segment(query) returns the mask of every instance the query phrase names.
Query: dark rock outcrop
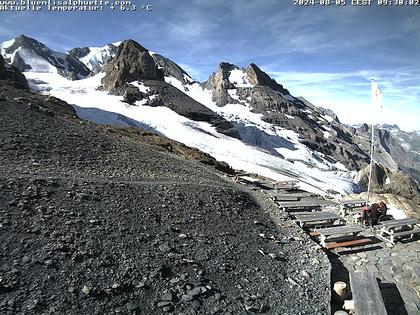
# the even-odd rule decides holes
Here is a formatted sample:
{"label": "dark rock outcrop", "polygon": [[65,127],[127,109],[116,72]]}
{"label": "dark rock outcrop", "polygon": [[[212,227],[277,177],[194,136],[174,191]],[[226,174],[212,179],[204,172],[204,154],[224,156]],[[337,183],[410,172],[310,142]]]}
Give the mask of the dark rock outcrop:
{"label": "dark rock outcrop", "polygon": [[169,76],[173,77],[177,79],[184,84],[188,84],[192,82],[193,81],[184,69],[183,69],[174,62],[173,61],[158,54],[152,54],[152,57],[157,65],[161,68],[164,73],[165,76]]}
{"label": "dark rock outcrop", "polygon": [[17,68],[6,63],[5,63],[3,58],[0,54],[0,80],[5,80],[9,81],[13,85],[20,88],[27,89],[29,88],[28,83],[25,77]]}
{"label": "dark rock outcrop", "polygon": [[163,81],[164,77],[163,72],[159,69],[154,60],[149,54],[148,50],[133,40],[128,40],[121,43],[114,58],[103,68],[106,75],[102,80],[102,84],[104,89],[118,95],[121,95],[125,85],[130,82],[142,80],[152,80]]}
{"label": "dark rock outcrop", "polygon": [[[398,170],[394,171],[382,165],[373,162],[372,167],[372,175],[371,188],[373,192],[382,193],[390,193],[398,195],[406,198],[411,199],[417,196],[419,192],[418,186],[414,180],[404,172]],[[367,188],[368,184],[369,172],[369,165],[362,170],[360,180],[360,184],[366,188]]]}
{"label": "dark rock outcrop", "polygon": [[283,94],[290,95],[289,91],[285,89],[282,85],[278,84],[275,80],[271,78],[256,65],[252,62],[247,68],[246,70],[247,76],[251,84],[256,85],[266,86],[274,90]]}
{"label": "dark rock outcrop", "polygon": [[157,97],[150,99],[147,104],[151,106],[155,105],[160,106],[165,106],[179,114],[195,121],[205,121],[214,125],[219,132],[239,139],[239,135],[232,124],[208,108],[193,99],[187,95],[166,82],[146,80],[144,82],[146,86],[150,88],[149,95],[156,95]]}
{"label": "dark rock outcrop", "polygon": [[78,59],[85,57],[90,53],[90,48],[88,47],[84,47],[82,48],[74,48],[69,51],[69,55]]}
{"label": "dark rock outcrop", "polygon": [[219,64],[218,68],[209,78],[203,85],[207,89],[211,90],[213,93],[212,97],[217,106],[223,106],[230,103],[233,104],[239,102],[234,99],[231,96],[228,92],[229,89],[235,89],[235,86],[229,81],[229,77],[232,70],[239,70],[239,67],[229,63],[223,62]]}

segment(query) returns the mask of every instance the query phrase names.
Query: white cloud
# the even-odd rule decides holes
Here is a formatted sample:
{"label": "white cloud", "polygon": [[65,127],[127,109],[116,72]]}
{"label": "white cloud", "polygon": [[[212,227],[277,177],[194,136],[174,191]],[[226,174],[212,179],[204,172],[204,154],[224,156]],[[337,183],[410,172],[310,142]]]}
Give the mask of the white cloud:
{"label": "white cloud", "polygon": [[[270,73],[275,79],[289,89],[292,94],[304,97],[316,105],[325,107],[334,110],[341,121],[349,124],[364,123],[388,123],[397,124],[404,130],[420,129],[419,119],[420,115],[420,88],[416,85],[407,86],[404,81],[408,81],[415,76],[415,72],[400,72],[397,74],[393,71],[365,71],[337,73],[286,72],[280,73]],[[377,78],[384,97],[384,109],[380,112],[371,104],[370,91],[370,81],[372,77]],[[416,68],[406,70],[414,71]]]}

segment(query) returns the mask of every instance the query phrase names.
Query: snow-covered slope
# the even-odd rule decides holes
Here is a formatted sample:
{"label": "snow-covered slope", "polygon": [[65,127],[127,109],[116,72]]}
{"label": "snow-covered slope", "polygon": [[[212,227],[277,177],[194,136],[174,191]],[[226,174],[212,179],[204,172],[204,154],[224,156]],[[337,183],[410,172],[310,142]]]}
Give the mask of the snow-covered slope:
{"label": "snow-covered slope", "polygon": [[[226,162],[234,168],[256,173],[278,180],[293,178],[300,180],[303,189],[320,193],[329,191],[343,193],[353,192],[359,188],[354,182],[355,172],[351,172],[342,164],[305,144],[305,138],[295,129],[287,127],[304,123],[305,128],[310,125],[302,119],[321,125],[321,131],[315,130],[321,137],[330,138],[336,133],[328,118],[324,118],[315,108],[311,108],[292,96],[289,92],[253,64],[246,69],[241,69],[233,65],[225,64],[226,68],[204,84],[197,83],[178,65],[165,57],[145,50],[153,58],[152,62],[164,76],[161,82],[149,79],[122,81],[123,93],[127,87],[138,89],[138,93],[134,92],[134,101],[129,105],[122,94],[110,95],[104,88],[104,80],[108,74],[110,79],[120,80],[118,72],[108,73],[116,67],[104,66],[117,50],[120,58],[124,55],[115,45],[109,45],[99,48],[79,48],[71,50],[67,56],[78,61],[91,70],[91,75],[99,71],[96,75],[74,81],[68,79],[58,71],[50,70],[44,71],[36,58],[27,58],[30,68],[25,74],[32,89],[39,92],[53,95],[73,104],[80,117],[102,124],[114,124],[139,127],[154,131],[169,138],[179,141],[208,153],[217,159]],[[205,109],[210,113],[215,113],[237,130],[241,139],[235,138],[219,129],[210,121],[199,119],[194,115],[185,115],[185,108],[178,108],[174,105],[183,99],[189,99]],[[275,123],[267,119],[267,114],[289,106],[297,109],[281,113],[287,124],[283,125]],[[17,43],[11,41],[2,44],[2,53],[10,53],[10,48]],[[143,60],[136,65],[153,73],[150,63]],[[226,96],[221,103],[215,96],[217,91]],[[130,51],[125,51],[127,57],[133,57]],[[134,44],[123,47],[138,47]],[[141,75],[143,69],[136,69]]]}
{"label": "snow-covered slope", "polygon": [[[32,89],[58,97],[74,105],[78,115],[83,118],[102,124],[114,124],[126,126],[135,126],[152,130],[164,136],[184,143],[189,146],[197,148],[221,161],[225,161],[234,168],[256,173],[278,180],[296,178],[300,180],[302,188],[319,193],[324,193],[329,190],[341,193],[354,192],[357,188],[349,172],[345,171],[341,165],[337,167],[321,160],[319,156],[298,142],[298,135],[290,131],[274,128],[260,120],[259,115],[251,113],[246,107],[228,106],[223,114],[244,125],[243,136],[249,126],[248,132],[261,132],[260,136],[263,141],[272,141],[278,145],[278,153],[269,152],[240,140],[219,133],[208,122],[199,122],[188,119],[163,106],[157,107],[145,106],[146,99],[131,106],[123,102],[123,97],[110,95],[106,92],[97,90],[104,74],[99,74],[93,77],[76,81],[71,81],[52,73],[39,73],[29,72],[25,74],[29,80]],[[211,102],[211,96],[197,84],[193,84],[190,94],[200,100],[208,106],[214,107]],[[144,89],[142,83],[136,83]]]}

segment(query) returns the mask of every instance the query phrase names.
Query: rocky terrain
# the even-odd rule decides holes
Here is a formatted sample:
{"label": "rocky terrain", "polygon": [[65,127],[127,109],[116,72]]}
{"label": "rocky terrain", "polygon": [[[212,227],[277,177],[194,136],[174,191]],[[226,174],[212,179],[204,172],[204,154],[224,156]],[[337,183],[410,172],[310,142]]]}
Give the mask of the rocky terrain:
{"label": "rocky terrain", "polygon": [[[402,130],[397,126],[384,125],[380,126],[376,125],[375,130],[376,144],[379,148],[375,151],[375,158],[381,165],[394,171],[397,170],[401,170],[412,177],[415,181],[419,182],[420,178],[420,137],[417,132],[407,132]],[[365,124],[356,127],[356,133],[358,137],[367,138],[372,128]],[[367,145],[362,142],[359,139],[360,145]]]}
{"label": "rocky terrain", "polygon": [[231,182],[218,169],[230,172],[229,167],[198,151],[169,140],[137,130],[96,125],[78,118],[70,105],[53,97],[37,95],[16,87],[10,80],[2,80],[0,87],[0,314],[153,314],[171,313],[180,314],[236,314],[245,313],[296,314],[328,314],[330,301],[329,266],[327,258],[294,224],[290,225],[267,198]]}

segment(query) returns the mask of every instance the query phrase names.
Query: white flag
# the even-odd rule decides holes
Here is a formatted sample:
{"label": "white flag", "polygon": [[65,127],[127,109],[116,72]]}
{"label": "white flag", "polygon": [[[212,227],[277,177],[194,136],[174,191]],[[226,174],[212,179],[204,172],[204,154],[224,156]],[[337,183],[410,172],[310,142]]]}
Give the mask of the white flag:
{"label": "white flag", "polygon": [[382,95],[377,83],[372,79],[371,82],[371,86],[372,102],[374,105],[380,107],[378,108],[383,108],[383,100]]}

